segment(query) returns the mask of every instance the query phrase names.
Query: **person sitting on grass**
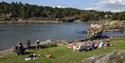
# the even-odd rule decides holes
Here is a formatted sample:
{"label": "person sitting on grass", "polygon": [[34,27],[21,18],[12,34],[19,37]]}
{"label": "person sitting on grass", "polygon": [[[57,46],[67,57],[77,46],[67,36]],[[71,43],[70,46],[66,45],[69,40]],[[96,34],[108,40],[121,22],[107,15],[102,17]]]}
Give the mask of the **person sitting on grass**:
{"label": "person sitting on grass", "polygon": [[94,42],[92,42],[89,47],[90,47],[90,51],[95,50]]}
{"label": "person sitting on grass", "polygon": [[97,49],[99,45],[99,43],[97,42],[95,42],[94,47],[94,49]]}
{"label": "person sitting on grass", "polygon": [[110,41],[111,40],[107,39],[105,41],[104,47],[110,47],[111,46]]}
{"label": "person sitting on grass", "polygon": [[103,48],[104,46],[104,41],[102,39],[99,44],[98,48]]}
{"label": "person sitting on grass", "polygon": [[23,43],[19,42],[18,43],[15,48],[16,50],[16,54],[19,55],[24,55],[25,53],[25,49],[22,44]]}

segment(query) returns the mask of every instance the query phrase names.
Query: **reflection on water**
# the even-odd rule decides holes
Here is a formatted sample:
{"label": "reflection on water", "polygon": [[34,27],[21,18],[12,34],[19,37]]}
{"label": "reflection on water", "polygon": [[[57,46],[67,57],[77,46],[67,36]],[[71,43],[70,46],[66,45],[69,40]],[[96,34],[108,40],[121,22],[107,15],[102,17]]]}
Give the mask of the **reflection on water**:
{"label": "reflection on water", "polygon": [[[47,39],[58,40],[78,40],[84,38],[88,37],[87,36],[83,34],[79,33],[82,31],[85,31],[89,29],[90,25],[91,24],[85,23],[65,23],[61,24],[12,24],[0,25],[0,50],[14,46],[18,41],[23,42],[25,44],[27,40],[31,40],[33,44],[34,41],[39,39],[40,41],[49,40]],[[117,35],[119,36],[124,34],[122,33],[114,33],[112,34],[108,33],[104,33],[111,36],[112,35]]]}

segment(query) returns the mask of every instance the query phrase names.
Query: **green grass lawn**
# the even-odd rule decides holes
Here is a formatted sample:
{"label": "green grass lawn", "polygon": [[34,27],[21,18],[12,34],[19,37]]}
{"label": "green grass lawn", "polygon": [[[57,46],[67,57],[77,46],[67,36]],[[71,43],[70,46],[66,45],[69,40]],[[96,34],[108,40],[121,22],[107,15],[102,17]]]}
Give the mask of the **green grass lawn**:
{"label": "green grass lawn", "polygon": [[[85,59],[92,56],[103,55],[111,52],[115,50],[125,50],[125,39],[113,39],[111,42],[111,44],[114,46],[107,48],[101,48],[94,51],[84,52],[78,52],[80,53],[76,52],[73,52],[72,49],[65,48],[67,47],[65,46],[61,46],[49,48],[38,50],[32,50],[28,51],[36,54],[41,54],[41,56],[37,59],[35,60],[26,61],[23,59],[29,55],[19,56],[15,55],[15,53],[10,54],[4,57],[1,57],[0,59],[0,63],[78,63],[84,59]],[[52,53],[53,57],[54,58],[46,58],[42,56],[43,55],[47,53]]]}

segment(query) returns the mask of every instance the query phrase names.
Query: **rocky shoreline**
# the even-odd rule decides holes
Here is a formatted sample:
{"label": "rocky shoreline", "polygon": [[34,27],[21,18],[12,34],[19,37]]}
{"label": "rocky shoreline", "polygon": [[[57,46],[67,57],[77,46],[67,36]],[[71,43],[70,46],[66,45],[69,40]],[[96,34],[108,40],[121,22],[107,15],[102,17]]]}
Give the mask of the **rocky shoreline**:
{"label": "rocky shoreline", "polygon": [[0,51],[0,57],[4,57],[6,55],[13,53],[13,47],[11,48]]}
{"label": "rocky shoreline", "polygon": [[[51,40],[47,40],[43,42],[40,42],[40,46],[41,45],[54,44],[56,43],[57,45],[64,44],[68,43],[68,41],[62,40],[54,40],[56,41]],[[4,57],[6,55],[10,54],[14,52],[14,47],[9,47],[11,48],[5,49],[0,51],[0,57]],[[31,46],[35,46],[35,44],[31,44]],[[26,45],[23,46],[26,48]]]}
{"label": "rocky shoreline", "polygon": [[[40,42],[41,47],[43,45],[44,46],[45,45],[56,44],[58,46],[63,45],[67,45],[71,43],[78,43],[87,42],[91,42],[89,41],[84,41],[76,40],[72,41],[60,40],[45,40],[47,41]],[[14,47],[13,47],[3,50],[0,51],[0,57],[4,57],[6,55],[10,54],[14,52]],[[31,46],[35,46],[35,44],[31,44]],[[26,45],[23,46],[26,48]],[[95,40],[94,39],[94,41],[95,41]]]}

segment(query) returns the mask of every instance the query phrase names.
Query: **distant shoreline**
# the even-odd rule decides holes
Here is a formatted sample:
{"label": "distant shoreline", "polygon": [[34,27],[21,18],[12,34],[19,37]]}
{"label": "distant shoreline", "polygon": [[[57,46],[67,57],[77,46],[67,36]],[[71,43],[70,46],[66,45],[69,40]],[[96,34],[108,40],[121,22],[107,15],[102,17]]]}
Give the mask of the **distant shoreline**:
{"label": "distant shoreline", "polygon": [[[27,20],[19,19],[17,20],[7,20],[9,21],[6,20],[0,21],[0,24],[47,24],[51,23],[49,24],[53,23],[51,24],[56,24],[68,22],[69,21],[56,20],[34,20],[30,19],[32,20],[29,20],[25,19]],[[108,20],[98,20],[94,21],[96,20],[90,21],[78,21],[80,20],[76,21],[78,20],[70,22],[71,23],[75,22],[76,23],[95,23],[106,24],[111,22],[122,23],[123,22],[124,24],[125,20],[110,20],[106,19]]]}
{"label": "distant shoreline", "polygon": [[51,23],[55,24],[62,23],[62,21],[50,21],[52,20],[48,21],[36,20],[19,20],[15,21],[16,20],[12,21],[0,21],[0,24],[44,24]]}

